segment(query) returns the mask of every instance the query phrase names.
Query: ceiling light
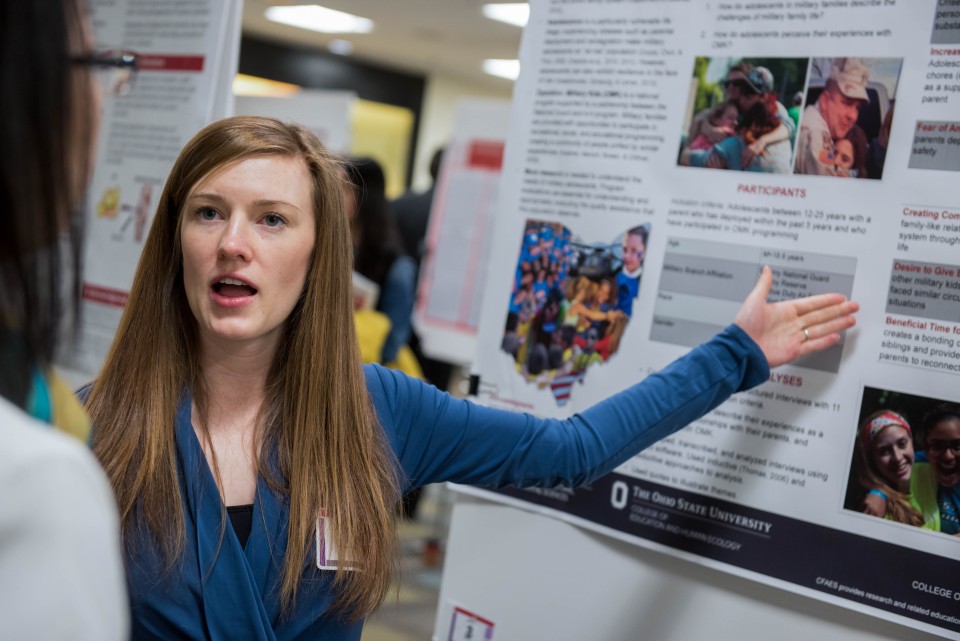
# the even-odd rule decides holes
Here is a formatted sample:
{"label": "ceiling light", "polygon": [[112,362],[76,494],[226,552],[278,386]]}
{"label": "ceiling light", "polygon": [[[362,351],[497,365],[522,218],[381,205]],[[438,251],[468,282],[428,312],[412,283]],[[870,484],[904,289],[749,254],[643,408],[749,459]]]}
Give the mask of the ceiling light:
{"label": "ceiling light", "polygon": [[510,80],[516,80],[519,75],[520,69],[520,64],[519,60],[495,59],[488,59],[483,62],[483,68],[486,73]]}
{"label": "ceiling light", "polygon": [[524,27],[527,23],[529,18],[529,3],[499,3],[495,4],[485,4],[482,8],[483,15],[488,18],[520,27]]}
{"label": "ceiling light", "polygon": [[272,21],[304,29],[325,33],[370,33],[373,28],[373,22],[369,19],[315,5],[300,5],[296,6],[271,6],[265,11],[266,18]]}
{"label": "ceiling light", "polygon": [[330,52],[337,55],[346,56],[352,54],[354,47],[352,41],[341,39],[333,39],[328,43],[327,47]]}

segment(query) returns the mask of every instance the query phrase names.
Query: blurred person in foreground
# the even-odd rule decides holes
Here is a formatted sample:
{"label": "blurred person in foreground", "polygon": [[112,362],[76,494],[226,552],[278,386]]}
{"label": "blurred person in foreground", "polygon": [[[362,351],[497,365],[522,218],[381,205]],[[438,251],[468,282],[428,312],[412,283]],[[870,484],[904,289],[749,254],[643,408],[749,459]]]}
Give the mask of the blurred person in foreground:
{"label": "blurred person in foreground", "polygon": [[[0,516],[0,627],[4,638],[108,641],[126,638],[129,620],[121,557],[118,516],[108,482],[87,448],[90,422],[64,382],[51,372],[58,343],[58,323],[64,312],[77,311],[82,217],[77,211],[90,176],[102,97],[94,74],[105,68],[116,69],[115,60],[94,51],[86,6],[81,0],[35,0],[0,4],[0,85],[5,93],[0,135],[5,144],[0,169],[0,197],[4,206],[0,251]],[[62,300],[66,273],[71,273],[68,301]]]}

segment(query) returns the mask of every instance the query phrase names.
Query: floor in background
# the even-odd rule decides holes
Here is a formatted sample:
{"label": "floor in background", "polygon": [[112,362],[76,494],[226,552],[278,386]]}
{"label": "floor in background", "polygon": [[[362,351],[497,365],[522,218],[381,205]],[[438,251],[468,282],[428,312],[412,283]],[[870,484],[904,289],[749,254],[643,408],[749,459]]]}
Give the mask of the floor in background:
{"label": "floor in background", "polygon": [[442,545],[446,537],[447,522],[444,507],[445,499],[436,497],[435,493],[427,492],[419,505],[416,521],[401,521],[399,528],[402,575],[399,582],[399,594],[394,588],[378,612],[367,620],[360,641],[428,641],[432,638],[441,579],[442,561]]}

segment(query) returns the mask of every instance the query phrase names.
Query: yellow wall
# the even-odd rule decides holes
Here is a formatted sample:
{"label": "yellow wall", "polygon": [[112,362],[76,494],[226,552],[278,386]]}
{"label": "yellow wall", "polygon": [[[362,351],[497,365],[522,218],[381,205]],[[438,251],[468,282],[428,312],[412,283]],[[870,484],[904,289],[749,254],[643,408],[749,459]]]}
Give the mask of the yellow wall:
{"label": "yellow wall", "polygon": [[382,165],[386,179],[387,196],[392,199],[403,193],[414,118],[413,112],[409,109],[366,100],[359,99],[354,102],[352,117],[352,155],[372,157]]}

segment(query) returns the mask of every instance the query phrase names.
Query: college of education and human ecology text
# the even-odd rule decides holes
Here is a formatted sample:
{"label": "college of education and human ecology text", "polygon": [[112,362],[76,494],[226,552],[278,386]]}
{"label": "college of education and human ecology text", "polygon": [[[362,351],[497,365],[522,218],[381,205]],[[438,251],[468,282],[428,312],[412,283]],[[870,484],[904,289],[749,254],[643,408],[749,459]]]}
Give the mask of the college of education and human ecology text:
{"label": "college of education and human ecology text", "polygon": [[768,383],[733,398],[679,433],[654,445],[586,489],[509,490],[495,497],[539,503],[583,524],[763,581],[950,637],[960,631],[960,538],[862,513],[866,489],[861,481],[857,431],[866,417],[881,409],[897,409],[919,430],[925,413],[940,404],[960,402],[960,204],[960,1],[867,0],[743,2],[545,0],[534,5],[525,38],[503,171],[495,241],[480,324],[479,398],[486,403],[553,416],[566,416],[655,371],[729,324],[765,264],[774,270],[773,299],[840,291],[861,302],[858,325],[838,346],[773,372]]}

